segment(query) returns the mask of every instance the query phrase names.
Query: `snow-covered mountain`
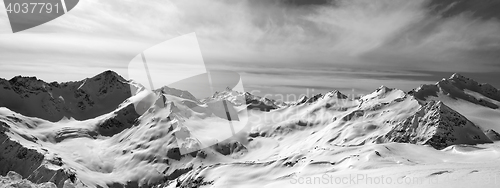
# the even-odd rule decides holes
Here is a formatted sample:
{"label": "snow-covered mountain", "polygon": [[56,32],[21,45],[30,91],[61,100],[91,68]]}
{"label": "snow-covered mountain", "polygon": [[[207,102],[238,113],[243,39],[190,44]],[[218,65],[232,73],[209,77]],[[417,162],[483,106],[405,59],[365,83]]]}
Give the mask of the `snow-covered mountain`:
{"label": "snow-covered mountain", "polygon": [[8,80],[0,79],[0,106],[6,107],[21,114],[32,117],[36,117],[55,122],[65,118],[73,118],[77,120],[83,120],[97,117],[115,110],[118,105],[131,96],[131,90],[128,82],[116,73],[111,71],[107,71],[93,77],[75,82],[56,83],[58,82],[47,83],[34,77],[26,77],[18,76]]}
{"label": "snow-covered mountain", "polygon": [[295,105],[299,105],[307,103],[311,103],[315,102],[320,99],[329,98],[343,99],[347,99],[348,97],[337,90],[327,92],[324,96],[323,94],[319,94],[315,95],[310,98],[306,97],[308,96],[303,96],[293,104]]}
{"label": "snow-covered mountain", "polygon": [[466,144],[473,144],[492,143],[492,141],[484,134],[482,130],[471,122],[465,117],[447,106],[441,102],[432,101],[421,107],[421,108],[416,114],[411,116],[391,130],[386,136],[387,141],[417,144],[430,145],[438,149],[442,149],[451,145]]}
{"label": "snow-covered mountain", "polygon": [[[360,98],[352,99],[335,90],[291,103],[286,103],[228,89],[217,92],[210,98],[197,99],[187,91],[166,87],[151,91],[132,81],[128,81],[109,71],[83,81],[63,83],[48,83],[32,78],[17,77],[0,83],[5,86],[0,95],[0,176],[0,181],[11,182],[22,182],[21,177],[36,184],[50,181],[59,187],[260,187],[266,186],[307,187],[312,185],[298,183],[299,178],[360,174],[381,175],[395,179],[403,177],[420,178],[429,181],[443,174],[452,174],[463,179],[446,182],[445,188],[463,184],[466,177],[499,173],[500,149],[496,141],[500,140],[498,123],[500,99],[498,90],[490,85],[479,83],[456,74],[433,85],[424,85],[410,92],[382,86],[371,93]],[[351,185],[346,184],[338,186],[362,187],[367,185]],[[478,183],[483,187],[496,187],[483,183]],[[431,184],[416,187],[436,187]],[[58,110],[48,112],[42,108]],[[86,108],[77,108],[80,103]],[[332,184],[319,184],[326,187]]]}
{"label": "snow-covered mountain", "polygon": [[[500,100],[500,91],[489,84],[481,84],[471,79],[465,77],[459,74],[453,74],[450,78],[441,80],[434,85],[424,85],[410,92],[417,98],[421,100],[425,100],[430,97],[446,96],[453,99],[460,99],[468,101],[472,103],[484,106],[490,108],[495,109],[499,109],[498,103]],[[479,96],[482,95],[483,97]]]}
{"label": "snow-covered mountain", "polygon": [[462,115],[466,117],[484,130],[493,130],[500,133],[500,127],[497,126],[500,119],[500,113],[499,109],[500,103],[500,91],[496,88],[489,84],[485,84],[479,83],[471,79],[458,74],[453,74],[450,78],[444,79],[432,85],[423,85],[409,92],[409,93],[422,102],[435,101],[440,101]]}
{"label": "snow-covered mountain", "polygon": [[254,95],[248,92],[244,92],[234,91],[229,88],[225,88],[227,89],[223,91],[219,91],[215,92],[213,96],[206,100],[221,100],[223,99],[228,101],[235,105],[239,106],[242,105],[246,105],[249,110],[255,109],[262,111],[269,111],[277,109],[283,107],[287,106],[286,102],[278,101]]}

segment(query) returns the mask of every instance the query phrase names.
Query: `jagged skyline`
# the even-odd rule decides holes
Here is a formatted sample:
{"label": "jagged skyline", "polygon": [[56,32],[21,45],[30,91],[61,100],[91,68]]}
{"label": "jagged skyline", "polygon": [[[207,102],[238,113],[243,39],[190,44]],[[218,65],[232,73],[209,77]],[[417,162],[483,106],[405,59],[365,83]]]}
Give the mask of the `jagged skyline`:
{"label": "jagged skyline", "polygon": [[[346,94],[350,96],[348,97],[354,98],[363,96],[378,88],[375,87],[369,88],[363,93],[351,93],[352,90],[345,90],[345,88],[326,87],[319,89],[310,86],[306,92],[290,93],[265,93],[260,90],[259,89],[257,93],[255,90],[251,90],[245,91],[260,97],[264,97],[282,102],[293,102],[300,99],[300,97],[296,97],[291,100],[286,100],[286,95],[301,96],[312,97],[319,94],[323,94],[327,93],[331,91],[338,91],[342,94]],[[111,70],[107,70],[100,73],[90,77],[84,78],[80,80],[72,80],[60,82],[56,81],[49,81],[41,79],[35,76],[21,75],[16,76],[12,78],[0,78],[0,80],[6,80],[4,81],[14,80],[14,82],[16,78],[27,78],[34,79],[47,83],[59,83],[72,82],[76,84],[81,84],[85,82],[85,80],[94,78],[99,77],[102,75],[112,75],[117,78],[127,80],[123,76],[116,72]],[[465,76],[461,74],[457,73],[453,73],[442,77],[434,76],[429,78],[430,81],[417,84],[413,87],[397,88],[407,92],[410,92],[417,88],[421,86],[432,85],[439,82],[444,79],[448,79],[455,76],[470,78],[469,76]],[[490,84],[496,88],[500,88],[495,85],[488,82],[477,81],[478,83],[483,84]],[[378,86],[387,86],[387,84],[382,84]],[[475,81],[479,79],[474,78]],[[487,76],[486,74],[481,76]],[[395,86],[390,88],[396,88]],[[489,79],[483,79],[486,80],[491,80]],[[140,83],[143,84],[148,84],[146,83]],[[213,91],[216,92],[221,92],[219,91]]]}
{"label": "jagged skyline", "polygon": [[[6,22],[0,22],[0,75],[8,78],[17,75],[35,75],[47,81],[63,81],[78,80],[95,75],[109,68],[127,78],[127,63],[136,55],[151,46],[190,32],[196,32],[204,59],[208,69],[240,72],[251,90],[260,90],[264,93],[305,93],[306,87],[322,92],[331,87],[340,88],[343,92],[368,93],[373,85],[386,85],[410,90],[422,83],[429,83],[457,72],[497,86],[500,85],[495,77],[500,71],[499,61],[500,27],[495,10],[497,1],[489,1],[491,5],[485,6],[479,1],[462,1],[456,6],[451,6],[454,1],[418,0],[413,1],[379,0],[367,2],[362,0],[346,1],[315,1],[309,4],[304,1],[244,1],[236,2],[218,1],[210,2],[200,1],[134,2],[89,0],[82,2],[66,15],[41,26],[15,34],[10,33]],[[0,19],[6,21],[6,14],[0,11]],[[139,12],[146,9],[151,11]]]}
{"label": "jagged skyline", "polygon": [[500,171],[500,0],[147,0],[2,0],[6,11],[0,10],[0,187],[67,188],[189,188],[193,187],[234,188],[264,187],[295,188],[326,187],[353,188],[388,188],[413,187],[418,188],[499,187]]}
{"label": "jagged skyline", "polygon": [[[291,103],[279,103],[275,101],[228,89],[201,100],[195,98],[186,91],[164,88],[160,91],[151,91],[133,82],[126,81],[113,71],[107,71],[89,79],[67,83],[46,83],[31,77],[19,77],[7,81],[0,78],[0,184],[16,184],[23,178],[38,184],[43,182],[60,187],[74,186],[81,187],[105,187],[120,186],[131,187],[174,186],[189,187],[207,185],[218,187],[260,186],[269,185],[311,187],[299,179],[312,176],[333,177],[349,174],[381,175],[395,182],[403,176],[411,175],[420,180],[416,182],[402,182],[401,185],[416,185],[424,187],[454,187],[479,179],[475,174],[482,177],[498,172],[500,129],[497,125],[500,120],[500,91],[488,84],[480,84],[472,79],[456,74],[430,85],[424,85],[409,92],[381,86],[369,94],[353,99],[337,91],[321,94]],[[460,175],[460,179],[435,183],[434,175],[445,172],[454,175]],[[146,109],[139,114],[135,110],[138,104],[144,104]],[[490,182],[479,181],[482,187],[497,187]],[[229,112],[239,119],[225,119],[224,114]],[[231,110],[225,110],[220,103],[228,103]],[[346,183],[337,183],[338,186],[354,186]],[[132,94],[129,87],[137,87]],[[234,126],[234,130],[229,131],[228,125]],[[115,103],[103,103],[112,99]]]}

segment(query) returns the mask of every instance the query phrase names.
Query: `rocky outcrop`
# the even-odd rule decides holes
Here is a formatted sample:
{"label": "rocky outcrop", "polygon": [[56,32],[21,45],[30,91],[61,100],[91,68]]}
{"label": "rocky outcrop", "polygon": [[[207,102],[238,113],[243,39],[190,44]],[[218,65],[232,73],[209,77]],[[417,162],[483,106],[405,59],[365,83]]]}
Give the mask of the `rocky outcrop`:
{"label": "rocky outcrop", "polygon": [[273,100],[266,98],[253,95],[247,92],[246,92],[244,96],[245,96],[245,100],[249,110],[253,109],[257,109],[257,110],[269,112],[269,111],[274,110],[280,108],[275,100]]}
{"label": "rocky outcrop", "polygon": [[[5,176],[0,176],[0,185],[3,187],[9,187],[30,188],[56,188],[59,186],[52,182],[34,183],[32,181],[25,179],[19,174],[13,171],[9,171]],[[58,187],[67,188],[72,188],[77,187],[81,184],[76,184],[77,186],[71,181],[71,179],[68,179],[61,185]]]}
{"label": "rocky outcrop", "polygon": [[15,141],[10,139],[6,133],[9,127],[6,123],[0,121],[0,175],[8,175],[9,171],[14,171],[22,177],[36,183],[51,182],[55,184],[59,187],[63,187],[65,181],[69,179],[75,182],[75,174],[62,167],[63,164],[61,160],[56,159],[46,160],[43,154],[34,149],[31,149]]}
{"label": "rocky outcrop", "polygon": [[500,141],[500,134],[494,130],[490,129],[490,130],[485,131],[485,134],[490,140],[495,141]]}
{"label": "rocky outcrop", "polygon": [[219,153],[223,155],[231,155],[231,154],[239,152],[243,152],[244,153],[248,151],[246,147],[239,142],[230,142],[228,143],[219,143],[212,146],[210,147],[212,148]]}
{"label": "rocky outcrop", "polygon": [[337,90],[333,90],[333,91],[328,92],[323,96],[326,97],[340,99],[346,99],[349,97],[345,95],[344,94]]}
{"label": "rocky outcrop", "polygon": [[23,187],[30,188],[28,187],[35,188],[57,188],[57,185],[51,182],[47,182],[39,184],[35,184],[28,180],[23,179],[21,175],[15,172],[11,171],[10,171],[4,176],[0,176],[0,185],[2,185],[2,187]]}

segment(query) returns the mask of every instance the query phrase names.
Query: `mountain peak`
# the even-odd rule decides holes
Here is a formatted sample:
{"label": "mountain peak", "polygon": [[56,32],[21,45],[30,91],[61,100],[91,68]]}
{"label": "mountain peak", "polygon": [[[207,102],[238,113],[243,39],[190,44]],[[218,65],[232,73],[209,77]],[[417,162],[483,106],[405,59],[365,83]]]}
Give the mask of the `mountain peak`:
{"label": "mountain peak", "polygon": [[379,86],[378,90],[386,89],[390,89],[386,86],[384,85],[380,85],[382,86]]}
{"label": "mountain peak", "polygon": [[393,88],[389,88],[385,86],[381,86],[371,93],[360,98],[363,100],[371,100],[376,98],[379,99],[390,100],[390,101],[394,100],[398,98],[404,97],[407,94],[403,91],[398,89]]}
{"label": "mountain peak", "polygon": [[474,80],[457,73],[454,73],[450,78],[442,80],[441,82],[459,82],[459,83],[467,85],[469,87],[473,87],[477,85],[481,85],[476,81]]}
{"label": "mountain peak", "polygon": [[392,88],[390,88],[384,85],[381,85],[380,87],[375,90],[377,91],[381,91],[385,92],[395,90]]}
{"label": "mountain peak", "polygon": [[16,85],[40,87],[44,84],[47,83],[42,80],[41,80],[36,77],[30,77],[16,76],[9,80],[8,81],[9,83],[13,85]]}
{"label": "mountain peak", "polygon": [[375,90],[372,94],[382,95],[393,91],[398,89],[393,88],[390,88],[384,85],[381,85],[380,87]]}
{"label": "mountain peak", "polygon": [[338,90],[335,90],[327,92],[324,96],[327,97],[333,97],[339,99],[347,99],[348,97],[339,91]]}
{"label": "mountain peak", "polygon": [[117,105],[121,104],[126,99],[131,96],[131,92],[129,83],[115,72],[111,71],[105,71],[93,77],[78,81],[58,83],[57,82],[47,83],[35,77],[27,77],[17,76],[7,81],[1,81],[2,87],[0,87],[0,106],[5,107],[27,116],[40,118],[51,121],[58,121],[64,117],[71,117],[78,120],[84,120],[96,117],[115,110]]}
{"label": "mountain peak", "polygon": [[[500,102],[500,91],[491,85],[489,84],[481,84],[474,80],[457,73],[455,73],[447,79],[445,78],[433,85],[423,85],[418,88],[413,90],[408,93],[415,96],[418,100],[426,100],[430,97],[448,96],[454,99],[461,99],[480,105],[494,109],[500,108],[495,103],[489,100],[492,99]],[[478,98],[476,94],[482,95],[486,97],[490,99],[486,99]]]}
{"label": "mountain peak", "polygon": [[29,76],[27,77],[19,75],[17,76],[16,76],[10,79],[9,81],[13,82],[24,81],[28,80],[33,81],[42,81],[36,77],[29,77]]}
{"label": "mountain peak", "polygon": [[398,125],[385,136],[388,141],[430,145],[437,149],[442,149],[451,145],[462,144],[476,144],[491,143],[491,140],[482,132],[483,131],[464,116],[449,107],[440,101],[431,101],[420,108],[419,112],[409,118],[405,121]]}
{"label": "mountain peak", "polygon": [[452,74],[449,78],[450,79],[469,79],[464,76],[458,73],[456,73]]}
{"label": "mountain peak", "polygon": [[44,90],[47,85],[47,83],[42,80],[41,80],[36,77],[30,77],[16,76],[9,80],[1,79],[0,80],[0,84],[4,86],[6,88],[10,88],[15,90],[16,92],[21,93],[26,93],[33,92],[36,90]]}
{"label": "mountain peak", "polygon": [[188,91],[178,89],[169,87],[168,86],[164,86],[156,90],[155,91],[155,92],[159,92],[165,94],[167,94],[182,98],[187,99],[194,101],[198,101],[195,96],[194,96]]}
{"label": "mountain peak", "polygon": [[125,79],[117,73],[111,70],[107,70],[103,72],[91,78],[91,79],[95,80],[99,80],[103,78],[106,79],[113,79],[117,78],[116,79],[121,81],[125,81]]}

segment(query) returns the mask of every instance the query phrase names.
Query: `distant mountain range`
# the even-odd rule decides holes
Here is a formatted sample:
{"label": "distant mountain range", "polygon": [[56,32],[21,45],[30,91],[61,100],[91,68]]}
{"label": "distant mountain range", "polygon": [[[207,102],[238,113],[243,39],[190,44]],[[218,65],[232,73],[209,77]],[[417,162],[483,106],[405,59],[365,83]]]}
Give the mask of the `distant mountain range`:
{"label": "distant mountain range", "polygon": [[[498,121],[500,117],[500,91],[489,84],[481,84],[471,79],[455,74],[432,85],[425,85],[408,92],[383,86],[360,98],[351,99],[337,90],[287,103],[235,91],[229,89],[217,92],[210,98],[197,99],[187,91],[164,87],[151,92],[132,80],[126,80],[115,72],[107,71],[96,76],[75,82],[47,83],[34,77],[15,77],[9,80],[0,79],[0,175],[6,175],[10,171],[15,171],[18,175],[35,183],[51,182],[60,187],[65,185],[110,187],[119,186],[170,186],[175,183],[186,187],[214,184],[213,180],[206,180],[200,175],[201,169],[215,170],[217,165],[235,165],[241,163],[258,168],[257,156],[281,156],[283,160],[261,158],[274,164],[293,167],[301,157],[314,159],[317,155],[299,154],[302,150],[315,151],[318,146],[342,148],[372,147],[397,143],[431,147],[443,151],[455,146],[487,144],[500,140]],[[224,137],[224,122],[235,122],[248,121],[240,131],[229,137]],[[138,113],[136,105],[146,100],[144,113]],[[223,101],[229,109],[225,111],[220,110]],[[191,151],[184,156],[181,151]],[[265,150],[268,154],[256,154]],[[272,167],[277,171],[283,167]]]}

